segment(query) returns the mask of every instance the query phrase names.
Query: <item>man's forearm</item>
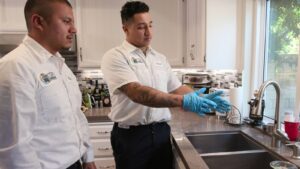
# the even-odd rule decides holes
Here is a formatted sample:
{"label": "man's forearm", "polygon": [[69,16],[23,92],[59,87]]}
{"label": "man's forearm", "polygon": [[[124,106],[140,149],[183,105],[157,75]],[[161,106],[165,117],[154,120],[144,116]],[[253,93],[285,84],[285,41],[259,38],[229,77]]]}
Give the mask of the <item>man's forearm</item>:
{"label": "man's forearm", "polygon": [[184,85],[181,86],[175,90],[170,93],[172,94],[176,94],[183,95],[191,92],[195,92],[194,91],[191,87]]}
{"label": "man's forearm", "polygon": [[144,104],[142,105],[153,107],[180,107],[182,106],[182,102],[183,96],[178,94],[173,94],[165,93],[153,88],[141,85],[140,84],[136,82],[132,82],[121,87],[120,90],[125,94],[133,101],[137,103]]}

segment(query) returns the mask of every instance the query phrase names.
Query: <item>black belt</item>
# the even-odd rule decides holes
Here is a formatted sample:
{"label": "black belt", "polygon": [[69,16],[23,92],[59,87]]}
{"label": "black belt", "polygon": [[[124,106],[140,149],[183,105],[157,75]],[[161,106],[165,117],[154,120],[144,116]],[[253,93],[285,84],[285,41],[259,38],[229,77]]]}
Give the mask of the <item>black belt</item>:
{"label": "black belt", "polygon": [[138,125],[136,126],[132,125],[124,127],[121,127],[118,122],[115,122],[114,124],[114,128],[127,129],[131,129],[146,128],[152,128],[156,126],[166,125],[168,123],[166,122],[154,122],[149,124],[143,125]]}

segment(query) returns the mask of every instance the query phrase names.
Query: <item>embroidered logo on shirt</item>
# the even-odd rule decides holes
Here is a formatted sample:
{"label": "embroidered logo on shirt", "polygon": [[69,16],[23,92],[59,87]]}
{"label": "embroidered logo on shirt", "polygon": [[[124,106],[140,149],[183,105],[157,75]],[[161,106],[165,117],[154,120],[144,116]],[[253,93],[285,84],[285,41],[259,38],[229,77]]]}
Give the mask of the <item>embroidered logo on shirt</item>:
{"label": "embroidered logo on shirt", "polygon": [[143,63],[142,59],[141,58],[137,58],[133,57],[132,58],[133,63]]}
{"label": "embroidered logo on shirt", "polygon": [[50,72],[46,74],[42,73],[40,74],[40,78],[43,83],[48,84],[53,80],[56,80],[57,78],[53,72]]}

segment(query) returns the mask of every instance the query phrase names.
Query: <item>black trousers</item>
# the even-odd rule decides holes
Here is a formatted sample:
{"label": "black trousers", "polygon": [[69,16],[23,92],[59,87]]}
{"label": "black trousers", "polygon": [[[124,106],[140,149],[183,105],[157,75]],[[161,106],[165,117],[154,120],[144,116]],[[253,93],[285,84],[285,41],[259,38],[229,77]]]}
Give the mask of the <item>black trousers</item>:
{"label": "black trousers", "polygon": [[116,169],[173,169],[173,157],[170,133],[170,126],[165,122],[161,123],[155,123],[147,125],[136,126],[132,126],[128,129],[119,128],[117,123],[115,123],[111,134],[111,142],[116,165]]}
{"label": "black trousers", "polygon": [[77,161],[69,167],[66,169],[82,169],[82,166],[79,160]]}

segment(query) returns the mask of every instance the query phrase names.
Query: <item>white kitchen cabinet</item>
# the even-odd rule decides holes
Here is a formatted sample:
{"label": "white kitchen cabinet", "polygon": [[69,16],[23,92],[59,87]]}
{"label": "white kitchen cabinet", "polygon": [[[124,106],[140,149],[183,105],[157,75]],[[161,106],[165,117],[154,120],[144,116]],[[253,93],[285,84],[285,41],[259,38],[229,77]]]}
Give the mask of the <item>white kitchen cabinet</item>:
{"label": "white kitchen cabinet", "polygon": [[111,146],[110,139],[108,138],[104,139],[92,139],[91,141],[93,145],[94,155],[96,157],[112,157],[113,155],[113,151]]}
{"label": "white kitchen cabinet", "polygon": [[100,122],[98,123],[90,123],[89,126],[89,133],[93,147],[95,159],[95,163],[97,167],[97,168],[101,169],[103,168],[108,169],[115,169],[115,164],[113,154],[113,152],[110,141],[110,134],[112,130],[113,126],[113,122]]}
{"label": "white kitchen cabinet", "polygon": [[[76,3],[77,27],[78,31],[79,68],[100,68],[101,59],[105,52],[112,48],[121,44],[125,38],[122,28],[120,13],[121,7],[127,0],[110,1],[112,0],[77,0]],[[159,1],[143,0],[149,5],[151,14],[153,21],[154,36],[153,37],[152,46],[158,51],[164,54],[168,59],[172,66],[183,66],[183,58],[185,54],[184,17],[184,1],[180,0],[169,0]]]}
{"label": "white kitchen cabinet", "polygon": [[205,67],[205,56],[206,38],[205,25],[206,9],[205,5],[206,0],[188,0],[187,3],[187,9],[186,14],[187,12],[186,18],[187,22],[186,31],[187,36],[186,41],[187,39],[186,58],[186,66],[191,67]]}
{"label": "white kitchen cabinet", "polygon": [[25,19],[24,12],[24,8],[26,1],[27,0],[0,0],[0,33],[4,33],[21,32],[27,32],[26,24]]}
{"label": "white kitchen cabinet", "polygon": [[238,19],[238,0],[207,0],[206,3],[206,62],[206,69],[236,69],[237,67],[236,63],[238,55],[237,53],[238,49],[238,35],[239,31],[238,30],[239,26]]}
{"label": "white kitchen cabinet", "polygon": [[240,31],[241,27],[240,6],[239,0],[188,0],[187,3],[187,66],[192,66],[203,67],[207,69],[235,69],[238,67],[237,62],[239,54],[239,46],[238,44]]}

